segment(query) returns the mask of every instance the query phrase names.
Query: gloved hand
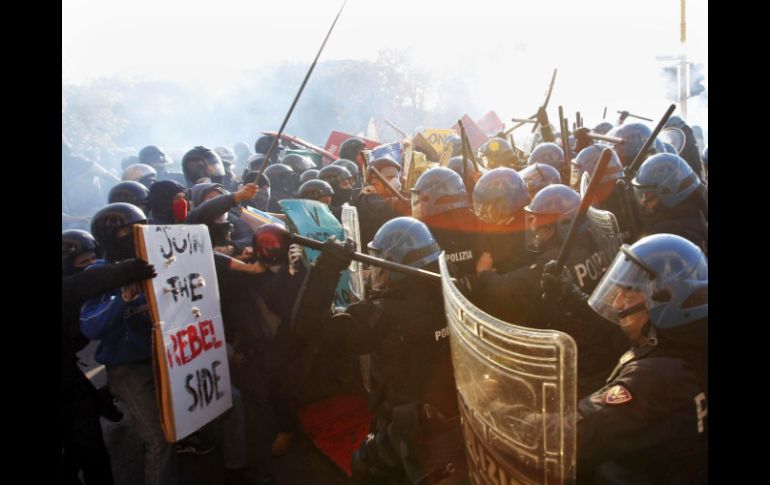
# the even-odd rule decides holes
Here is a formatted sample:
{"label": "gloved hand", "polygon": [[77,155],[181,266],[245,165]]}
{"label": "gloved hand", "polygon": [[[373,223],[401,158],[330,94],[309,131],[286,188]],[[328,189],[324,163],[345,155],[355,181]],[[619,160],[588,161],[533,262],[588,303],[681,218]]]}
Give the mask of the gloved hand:
{"label": "gloved hand", "polygon": [[543,299],[548,302],[557,303],[569,306],[582,306],[587,302],[588,296],[575,284],[569,271],[566,267],[562,267],[561,271],[557,274],[557,261],[551,260],[544,266],[541,278],[541,288],[543,291]]}
{"label": "gloved hand", "polygon": [[343,243],[338,242],[336,237],[332,236],[324,242],[321,254],[316,261],[316,266],[332,272],[338,273],[347,268],[352,260],[352,255],[356,249],[355,242],[349,238]]}
{"label": "gloved hand", "polygon": [[122,261],[115,264],[121,266],[127,278],[131,281],[140,281],[153,278],[157,275],[153,265],[146,262],[140,259],[134,258]]}

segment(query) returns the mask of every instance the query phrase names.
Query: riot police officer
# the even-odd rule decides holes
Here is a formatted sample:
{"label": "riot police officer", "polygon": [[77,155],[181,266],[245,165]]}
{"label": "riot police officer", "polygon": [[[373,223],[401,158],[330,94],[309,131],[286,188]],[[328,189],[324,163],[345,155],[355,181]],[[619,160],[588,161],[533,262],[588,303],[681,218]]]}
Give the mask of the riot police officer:
{"label": "riot police officer", "polygon": [[457,266],[459,276],[475,273],[475,263],[478,256],[479,222],[469,205],[469,197],[462,180],[458,174],[446,167],[434,167],[423,173],[418,179],[411,191],[412,215],[427,225],[445,253],[446,259]]}
{"label": "riot police officer", "polygon": [[708,222],[707,193],[704,186],[685,160],[674,154],[663,153],[652,156],[643,163],[631,183],[642,214],[642,233],[646,235],[658,233],[667,233],[679,235],[691,241],[708,254]]}
{"label": "riot police officer", "polygon": [[[465,460],[448,339],[440,287],[409,276],[380,268],[373,268],[373,285],[379,296],[350,305],[346,312],[332,316],[329,311],[336,281],[341,271],[349,265],[352,247],[327,241],[321,254],[308,273],[293,313],[292,326],[305,338],[317,343],[321,352],[371,353],[373,390],[369,404],[375,413],[370,434],[352,458],[353,478],[357,480],[396,480],[400,483],[413,483],[456,466],[455,476],[462,477]],[[426,226],[414,218],[398,217],[383,225],[368,246],[373,255],[409,266],[437,271],[440,249]]]}
{"label": "riot police officer", "polygon": [[707,483],[708,397],[707,355],[708,333],[708,264],[704,253],[690,241],[672,234],[657,234],[643,238],[630,246],[624,245],[600,283],[589,298],[574,287],[565,272],[559,279],[548,272],[543,275],[544,289],[554,284],[570,302],[602,321],[618,324],[633,346],[621,358],[604,385],[578,402],[577,447],[578,483]]}

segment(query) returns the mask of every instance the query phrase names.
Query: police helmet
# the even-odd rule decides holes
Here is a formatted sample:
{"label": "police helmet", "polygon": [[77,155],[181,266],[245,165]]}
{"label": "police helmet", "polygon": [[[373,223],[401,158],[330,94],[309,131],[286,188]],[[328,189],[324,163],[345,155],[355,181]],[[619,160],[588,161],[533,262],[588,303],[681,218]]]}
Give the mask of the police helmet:
{"label": "police helmet", "polygon": [[615,145],[615,149],[622,165],[625,167],[631,164],[631,163],[640,151],[646,141],[650,136],[652,131],[649,127],[642,123],[629,123],[613,128],[607,135],[623,139],[623,143]]}
{"label": "police helmet", "polygon": [[529,201],[529,197],[526,184],[520,175],[515,170],[505,167],[499,167],[488,172],[479,179],[473,192],[473,198],[474,212],[481,221],[491,224],[504,225],[522,211]]}
{"label": "police helmet", "polygon": [[534,252],[542,252],[565,239],[573,216],[580,205],[581,201],[580,195],[570,187],[560,184],[555,184],[546,187],[539,191],[525,209],[526,217],[526,226],[525,242],[527,249]]}
{"label": "police helmet", "polygon": [[443,213],[453,209],[469,207],[468,198],[462,178],[454,171],[445,167],[434,167],[421,174],[411,192],[412,216],[419,219]]}
{"label": "police helmet", "polygon": [[557,169],[549,165],[540,163],[535,163],[526,167],[518,172],[526,184],[531,198],[538,192],[545,187],[552,184],[561,184],[561,176]]}
{"label": "police helmet", "polygon": [[[413,217],[398,217],[388,221],[379,228],[371,242],[367,246],[371,255],[390,261],[418,268],[422,268],[438,260],[441,251],[438,244],[426,225]],[[383,283],[380,274],[385,274],[380,267],[372,266],[374,288]],[[401,273],[393,272],[388,276],[391,282],[395,283],[406,277]]]}
{"label": "police helmet", "polygon": [[538,145],[532,152],[528,160],[528,165],[532,165],[538,163],[549,165],[553,167],[560,172],[564,164],[564,153],[561,147],[555,143],[551,142],[546,142]]}
{"label": "police helmet", "polygon": [[671,208],[676,206],[697,190],[700,184],[700,180],[686,161],[677,155],[666,153],[653,156],[643,162],[631,183],[638,201],[642,205],[654,198],[659,198],[661,205],[667,208]]}

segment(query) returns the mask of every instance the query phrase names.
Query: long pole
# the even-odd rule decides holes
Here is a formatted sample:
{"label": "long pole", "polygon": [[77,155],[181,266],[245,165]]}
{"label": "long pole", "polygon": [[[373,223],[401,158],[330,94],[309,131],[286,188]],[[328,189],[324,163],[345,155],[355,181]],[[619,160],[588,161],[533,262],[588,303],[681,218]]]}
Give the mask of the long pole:
{"label": "long pole", "polygon": [[273,140],[258,173],[257,180],[261,177],[274,150],[292,113],[317,62],[336,23],[346,4],[347,0],[344,0],[342,5],[333,22],[323,42],[320,47],[318,52],[305,77],[296,95],[288,112],[285,117],[276,137]]}

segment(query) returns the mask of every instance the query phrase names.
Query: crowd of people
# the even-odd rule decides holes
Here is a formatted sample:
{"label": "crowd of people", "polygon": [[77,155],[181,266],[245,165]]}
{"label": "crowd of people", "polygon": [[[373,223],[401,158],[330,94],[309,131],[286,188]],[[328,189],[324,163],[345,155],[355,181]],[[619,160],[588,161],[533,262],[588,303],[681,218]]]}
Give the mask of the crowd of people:
{"label": "crowd of people", "polygon": [[[622,121],[572,129],[566,148],[556,130],[545,130],[529,154],[511,144],[503,133],[494,134],[474,152],[460,136],[448,136],[438,157],[427,152],[428,168],[415,178],[406,154],[419,151],[403,139],[401,157],[373,157],[362,139],[351,137],[340,146],[337,160],[310,155],[306,148],[266,135],[256,140],[253,154],[247,143],[212,148],[197,146],[183,154],[180,173],[162,147],[150,145],[123,159],[121,177],[62,146],[62,359],[62,477],[67,483],[112,484],[113,478],[99,419],[121,420],[114,398],[129,415],[144,450],[145,484],[179,484],[178,452],[209,452],[216,442],[224,457],[226,483],[274,483],[273,457],[286,453],[299,429],[298,407],[346,389],[365,397],[374,416],[369,434],[351,458],[352,481],[389,484],[468,483],[469,475],[449,343],[446,318],[440,285],[390,269],[366,266],[366,297],[343,308],[333,306],[336,283],[357,250],[402,265],[438,272],[442,252],[458,287],[472,303],[490,315],[519,326],[564,331],[576,341],[578,354],[577,483],[707,483],[707,432],[708,251],[707,152],[684,119],[672,115],[665,124],[680,146],[659,139],[646,144],[653,132],[647,124]],[[154,267],[137,256],[132,228],[136,224],[206,224],[213,247],[232,383],[233,408],[183,441],[169,444],[161,427],[152,368],[152,320],[141,282],[156,275]],[[357,208],[362,245],[328,239],[315,263],[307,264],[282,227],[267,223],[255,229],[243,217],[247,206],[284,220],[280,201],[293,198],[320,201],[339,220],[346,204]],[[578,228],[563,266],[555,264],[604,150],[611,150],[608,164],[591,195],[591,207],[609,213],[617,228],[609,245],[585,223]],[[77,366],[77,353],[92,340],[99,341],[95,359],[106,368],[108,388],[96,389]],[[367,386],[358,367],[360,355],[371,355]],[[594,134],[622,140],[604,142]]]}

